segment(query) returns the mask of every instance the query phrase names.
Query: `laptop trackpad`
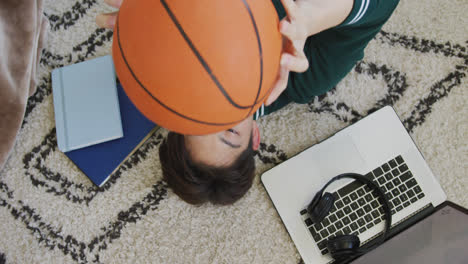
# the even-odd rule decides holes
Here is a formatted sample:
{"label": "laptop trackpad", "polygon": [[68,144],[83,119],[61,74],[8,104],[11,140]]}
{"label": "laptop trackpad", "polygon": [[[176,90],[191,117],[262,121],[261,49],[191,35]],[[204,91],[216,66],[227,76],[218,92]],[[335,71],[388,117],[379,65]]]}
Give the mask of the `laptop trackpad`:
{"label": "laptop trackpad", "polygon": [[[366,166],[364,161],[350,136],[341,134],[337,134],[330,138],[305,150],[294,157],[264,173],[262,176],[262,180],[274,203],[280,210],[280,216],[285,217],[285,211],[281,212],[282,210],[299,212],[305,206],[309,203],[317,191],[334,176],[344,173],[352,172],[357,173],[365,173]],[[338,185],[346,184],[349,180],[341,180]]]}
{"label": "laptop trackpad", "polygon": [[314,147],[313,156],[309,160],[313,161],[314,164],[312,169],[315,173],[315,175],[319,175],[327,181],[331,178],[339,174],[351,172],[358,173],[365,173],[366,164],[360,153],[354,143],[353,140],[349,135],[337,134]]}

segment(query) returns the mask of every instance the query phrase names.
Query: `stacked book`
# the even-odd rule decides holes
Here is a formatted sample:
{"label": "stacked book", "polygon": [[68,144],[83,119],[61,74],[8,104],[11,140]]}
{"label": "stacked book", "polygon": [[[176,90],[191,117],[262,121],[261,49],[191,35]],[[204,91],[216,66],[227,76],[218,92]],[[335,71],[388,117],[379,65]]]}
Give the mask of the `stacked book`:
{"label": "stacked book", "polygon": [[139,112],[126,95],[121,85],[117,83],[112,59],[110,55],[52,70],[52,85],[58,148],[86,174],[91,181],[98,186],[102,186],[127,158],[159,128]]}

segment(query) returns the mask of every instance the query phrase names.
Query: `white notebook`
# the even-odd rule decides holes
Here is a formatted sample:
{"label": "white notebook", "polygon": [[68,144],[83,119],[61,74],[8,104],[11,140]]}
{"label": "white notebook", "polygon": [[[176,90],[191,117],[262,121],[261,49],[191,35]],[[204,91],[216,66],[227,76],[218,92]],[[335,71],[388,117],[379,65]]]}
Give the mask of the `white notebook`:
{"label": "white notebook", "polygon": [[64,152],[77,149],[123,137],[122,125],[116,83],[116,77],[112,59],[110,55],[94,59],[56,69],[52,71],[52,85],[56,127],[58,148]]}

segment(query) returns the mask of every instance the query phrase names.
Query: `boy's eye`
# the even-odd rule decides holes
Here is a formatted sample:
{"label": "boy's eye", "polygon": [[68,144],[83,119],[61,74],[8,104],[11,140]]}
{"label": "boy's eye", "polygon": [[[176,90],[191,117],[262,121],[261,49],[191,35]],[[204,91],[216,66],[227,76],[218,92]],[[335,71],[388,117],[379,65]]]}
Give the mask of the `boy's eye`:
{"label": "boy's eye", "polygon": [[228,129],[227,131],[234,134],[238,135],[238,132],[232,129]]}

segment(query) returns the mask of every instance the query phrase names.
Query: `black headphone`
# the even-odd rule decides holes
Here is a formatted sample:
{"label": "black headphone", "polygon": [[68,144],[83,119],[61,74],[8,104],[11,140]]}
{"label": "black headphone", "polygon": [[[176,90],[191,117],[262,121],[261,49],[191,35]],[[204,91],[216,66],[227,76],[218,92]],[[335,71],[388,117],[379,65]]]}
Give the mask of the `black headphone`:
{"label": "black headphone", "polygon": [[348,260],[352,258],[357,257],[375,248],[381,244],[386,240],[391,225],[392,217],[389,202],[384,193],[379,187],[378,185],[364,176],[356,173],[345,173],[334,177],[316,194],[310,203],[307,208],[310,218],[314,224],[320,223],[327,215],[333,206],[335,199],[333,195],[327,192],[322,195],[324,191],[331,183],[344,178],[350,178],[366,185],[376,192],[380,198],[385,214],[385,228],[379,240],[372,244],[364,247],[360,247],[360,240],[358,236],[349,234],[341,235],[327,240],[327,248],[334,260],[339,262]]}

